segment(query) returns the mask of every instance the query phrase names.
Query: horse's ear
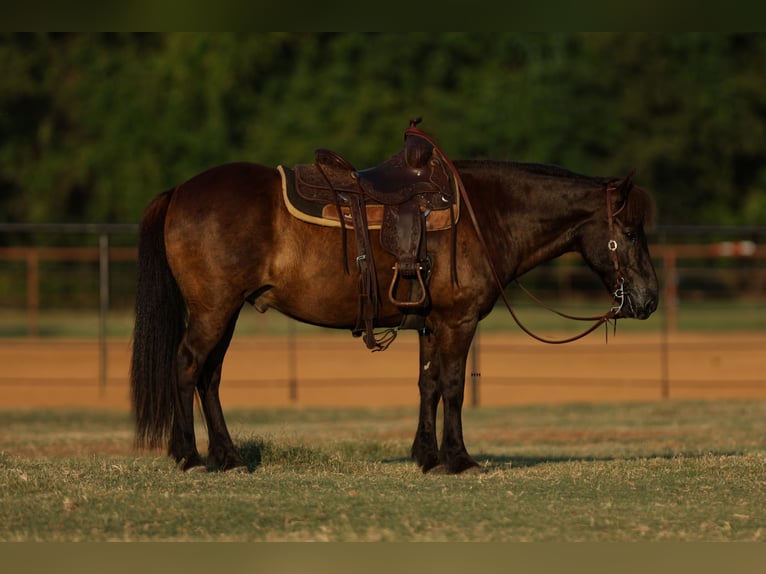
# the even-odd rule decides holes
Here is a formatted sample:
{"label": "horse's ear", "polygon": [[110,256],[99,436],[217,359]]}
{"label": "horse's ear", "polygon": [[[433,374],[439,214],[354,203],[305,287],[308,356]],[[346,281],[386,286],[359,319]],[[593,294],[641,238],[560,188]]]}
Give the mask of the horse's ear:
{"label": "horse's ear", "polygon": [[634,185],[633,179],[635,174],[635,168],[617,185],[618,196],[621,203],[624,203],[627,199],[629,193]]}
{"label": "horse's ear", "polygon": [[610,185],[612,206],[612,215],[622,214],[621,219],[631,225],[640,225],[647,229],[654,225],[655,215],[655,204],[650,194],[640,187],[635,185],[633,179],[636,170],[632,170],[625,178],[612,180]]}

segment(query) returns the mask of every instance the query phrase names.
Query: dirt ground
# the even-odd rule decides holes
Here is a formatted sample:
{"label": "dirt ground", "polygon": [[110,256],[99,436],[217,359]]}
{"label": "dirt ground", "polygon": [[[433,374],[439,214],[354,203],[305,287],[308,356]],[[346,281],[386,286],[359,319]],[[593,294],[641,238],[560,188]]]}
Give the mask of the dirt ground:
{"label": "dirt ground", "polygon": [[[490,406],[530,403],[659,400],[666,394],[670,399],[766,398],[766,333],[674,334],[664,341],[661,334],[631,334],[625,329],[605,343],[603,335],[593,334],[583,340],[565,345],[546,345],[532,340],[520,333],[482,334],[475,364],[469,356],[466,403]],[[359,339],[340,333],[323,336],[298,336],[291,345],[287,338],[235,338],[224,365],[221,395],[224,408],[339,406],[416,406],[418,401],[417,378],[418,362],[417,337],[404,331],[386,352],[370,353]],[[109,341],[106,386],[99,382],[99,346],[96,340],[0,339],[0,391],[0,408],[81,407],[129,410],[127,370],[130,358],[130,341],[122,339]]]}

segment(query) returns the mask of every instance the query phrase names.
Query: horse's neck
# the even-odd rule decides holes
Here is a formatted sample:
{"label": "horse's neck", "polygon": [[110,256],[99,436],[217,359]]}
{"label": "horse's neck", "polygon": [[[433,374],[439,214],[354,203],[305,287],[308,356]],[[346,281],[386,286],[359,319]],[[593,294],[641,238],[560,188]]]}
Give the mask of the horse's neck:
{"label": "horse's neck", "polygon": [[478,170],[475,174],[486,220],[490,222],[491,235],[498,267],[501,275],[510,280],[545,262],[571,251],[577,250],[577,231],[592,215],[594,206],[590,205],[588,188],[562,178],[562,190],[551,184],[551,176],[539,177],[510,163],[485,172]]}
{"label": "horse's neck", "polygon": [[568,218],[560,218],[552,217],[550,212],[532,210],[510,218],[514,223],[512,227],[516,229],[516,233],[511,235],[508,252],[511,258],[508,262],[510,266],[508,270],[511,278],[521,275],[541,264],[551,260],[565,253],[575,250],[576,246],[575,238],[579,222]]}

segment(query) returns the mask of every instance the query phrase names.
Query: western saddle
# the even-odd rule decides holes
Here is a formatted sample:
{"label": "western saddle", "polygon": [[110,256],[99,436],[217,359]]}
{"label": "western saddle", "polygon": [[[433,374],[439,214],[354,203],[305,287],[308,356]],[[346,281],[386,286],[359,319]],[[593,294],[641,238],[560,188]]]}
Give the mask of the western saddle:
{"label": "western saddle", "polygon": [[[346,235],[349,222],[355,234],[357,249],[356,264],[359,274],[359,315],[354,335],[362,335],[367,347],[373,350],[385,350],[396,335],[396,330],[390,330],[377,338],[373,330],[373,324],[378,312],[379,300],[378,280],[370,240],[370,228],[379,228],[381,246],[395,257],[394,273],[388,291],[389,300],[402,311],[404,318],[400,328],[424,328],[424,321],[430,307],[427,287],[433,263],[426,246],[426,230],[452,228],[453,252],[458,202],[457,175],[452,164],[430,137],[416,127],[421,118],[412,119],[404,135],[404,145],[401,151],[376,167],[358,171],[338,153],[325,149],[315,149],[315,163],[294,165],[295,190],[303,201],[322,206],[322,215],[338,222],[342,230],[343,260],[345,272],[349,273]],[[397,292],[403,279],[409,283],[408,295],[400,297]],[[440,212],[448,216],[447,226],[444,219],[431,216]]]}

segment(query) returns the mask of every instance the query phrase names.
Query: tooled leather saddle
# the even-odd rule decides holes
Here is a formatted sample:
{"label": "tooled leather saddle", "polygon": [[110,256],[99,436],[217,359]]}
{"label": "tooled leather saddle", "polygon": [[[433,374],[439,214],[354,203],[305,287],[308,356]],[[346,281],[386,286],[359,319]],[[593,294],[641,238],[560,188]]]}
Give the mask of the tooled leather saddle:
{"label": "tooled leather saddle", "polygon": [[[403,150],[379,165],[365,170],[357,170],[338,153],[323,148],[315,150],[315,164],[297,164],[289,175],[299,199],[288,206],[294,214],[298,203],[308,207],[303,212],[314,210],[313,223],[341,226],[344,270],[349,273],[346,236],[348,224],[353,228],[357,247],[356,266],[359,273],[359,295],[360,305],[357,325],[353,332],[356,336],[362,335],[368,348],[379,351],[387,348],[396,332],[388,331],[385,336],[376,337],[373,328],[379,305],[379,286],[370,240],[370,229],[380,229],[380,245],[395,257],[394,273],[388,291],[389,300],[403,312],[403,328],[422,328],[429,309],[428,282],[433,262],[427,251],[426,230],[453,228],[453,239],[459,203],[454,167],[431,138],[415,126],[422,120],[412,119],[405,133]],[[398,295],[405,281],[409,286],[404,295]],[[287,171],[281,168],[284,178]]]}

